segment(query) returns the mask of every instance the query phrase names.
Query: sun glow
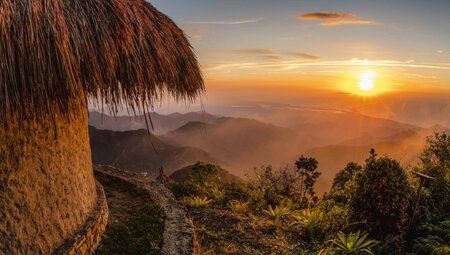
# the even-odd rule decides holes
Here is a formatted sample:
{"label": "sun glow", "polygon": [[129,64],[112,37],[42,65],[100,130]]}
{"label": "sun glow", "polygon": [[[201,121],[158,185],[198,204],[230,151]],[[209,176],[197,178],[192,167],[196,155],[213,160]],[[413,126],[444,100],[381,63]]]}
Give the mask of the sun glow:
{"label": "sun glow", "polygon": [[359,81],[357,85],[358,85],[358,88],[364,92],[369,92],[375,89],[376,84],[375,83],[375,78],[379,75],[374,71],[371,70],[360,73],[358,76]]}

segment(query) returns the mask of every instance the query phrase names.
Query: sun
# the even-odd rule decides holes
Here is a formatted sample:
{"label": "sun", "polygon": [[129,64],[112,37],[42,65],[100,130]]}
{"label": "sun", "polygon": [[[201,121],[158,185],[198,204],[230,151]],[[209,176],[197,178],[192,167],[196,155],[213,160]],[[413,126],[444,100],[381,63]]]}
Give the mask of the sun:
{"label": "sun", "polygon": [[363,92],[370,92],[375,89],[376,84],[375,83],[375,79],[378,75],[375,71],[369,70],[364,72],[363,72],[358,75],[358,88]]}

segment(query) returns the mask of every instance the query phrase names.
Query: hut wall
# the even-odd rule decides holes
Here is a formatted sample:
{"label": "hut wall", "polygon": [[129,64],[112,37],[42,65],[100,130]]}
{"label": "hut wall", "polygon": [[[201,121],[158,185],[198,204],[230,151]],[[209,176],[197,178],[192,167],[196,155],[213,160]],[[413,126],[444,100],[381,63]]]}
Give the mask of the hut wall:
{"label": "hut wall", "polygon": [[11,122],[8,128],[0,127],[0,254],[49,254],[66,239],[71,237],[83,225],[96,204],[96,188],[92,168],[87,125],[87,112],[83,112],[76,115],[78,119],[69,121],[58,117],[51,118],[35,123],[20,123],[16,121]]}

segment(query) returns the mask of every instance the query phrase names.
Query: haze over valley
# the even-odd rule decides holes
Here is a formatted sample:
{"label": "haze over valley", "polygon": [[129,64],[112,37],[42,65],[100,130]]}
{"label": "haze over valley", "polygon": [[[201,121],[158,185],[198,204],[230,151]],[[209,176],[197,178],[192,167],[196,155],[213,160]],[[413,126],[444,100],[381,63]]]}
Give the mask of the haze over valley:
{"label": "haze over valley", "polygon": [[[153,176],[157,176],[159,167],[163,166],[167,174],[199,161],[219,164],[232,173],[245,179],[254,175],[254,167],[270,165],[277,169],[292,165],[300,155],[315,157],[319,162],[319,170],[322,174],[316,188],[320,193],[327,192],[336,173],[349,162],[363,163],[368,156],[370,149],[374,148],[379,155],[387,155],[397,159],[407,168],[416,164],[420,153],[425,145],[426,137],[436,132],[448,132],[449,129],[441,125],[428,126],[429,120],[420,126],[383,118],[370,117],[359,112],[322,107],[306,107],[269,103],[250,103],[238,105],[221,106],[217,114],[202,111],[182,113],[160,114],[154,112],[150,114],[153,127],[149,126],[152,136],[147,133],[144,116],[130,116],[122,115],[115,117],[93,111],[89,115],[91,142],[94,163],[111,164],[126,169],[141,172],[147,172]],[[406,105],[402,111],[408,111]]]}

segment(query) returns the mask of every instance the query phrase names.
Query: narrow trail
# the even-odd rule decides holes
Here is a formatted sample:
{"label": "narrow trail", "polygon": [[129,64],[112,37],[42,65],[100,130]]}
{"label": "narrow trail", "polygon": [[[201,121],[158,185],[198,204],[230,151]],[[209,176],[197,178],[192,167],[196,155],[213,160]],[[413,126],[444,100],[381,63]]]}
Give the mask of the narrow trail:
{"label": "narrow trail", "polygon": [[107,201],[114,207],[123,209],[118,213],[111,212],[111,214],[116,214],[111,216],[110,221],[119,220],[122,218],[126,218],[128,214],[132,209],[128,210],[126,207],[139,206],[140,203],[149,199],[162,209],[164,216],[164,230],[162,236],[162,246],[160,250],[160,254],[165,255],[186,255],[199,254],[199,249],[196,245],[193,222],[188,218],[185,208],[178,204],[170,190],[150,178],[128,172],[122,171],[112,167],[98,165],[94,167],[95,177],[101,182],[104,178],[129,187],[133,187],[136,193],[137,197],[131,200],[127,196],[123,197],[123,194],[120,194],[113,190],[108,190],[105,186]]}

